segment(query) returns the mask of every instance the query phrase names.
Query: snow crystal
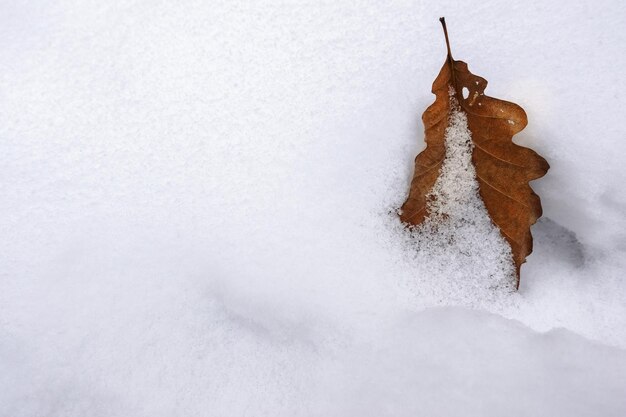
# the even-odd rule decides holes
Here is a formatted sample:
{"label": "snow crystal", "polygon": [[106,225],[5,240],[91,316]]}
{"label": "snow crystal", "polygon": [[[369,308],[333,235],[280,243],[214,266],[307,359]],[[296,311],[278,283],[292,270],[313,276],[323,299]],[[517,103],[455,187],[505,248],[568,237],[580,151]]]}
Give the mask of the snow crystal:
{"label": "snow crystal", "polygon": [[[490,218],[483,202],[478,193],[479,188],[472,160],[473,146],[466,115],[459,105],[455,95],[454,88],[449,89],[451,108],[444,137],[446,152],[437,180],[428,196],[427,210],[429,214],[421,225],[412,229],[412,236],[418,251],[418,262],[435,266],[439,265],[440,271],[433,272],[443,277],[454,291],[446,295],[448,299],[454,294],[461,298],[467,298],[466,294],[472,294],[472,302],[483,301],[487,298],[493,298],[500,291],[509,291],[515,288],[515,271],[510,247]],[[481,290],[484,294],[480,297],[476,297],[476,292]]]}

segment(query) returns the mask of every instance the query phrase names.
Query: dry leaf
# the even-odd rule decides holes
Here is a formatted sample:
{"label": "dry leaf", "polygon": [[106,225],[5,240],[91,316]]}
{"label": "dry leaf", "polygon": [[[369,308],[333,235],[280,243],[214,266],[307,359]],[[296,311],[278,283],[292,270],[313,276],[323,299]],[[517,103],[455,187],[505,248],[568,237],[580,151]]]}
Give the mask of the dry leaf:
{"label": "dry leaf", "polygon": [[533,150],[514,144],[511,137],[526,127],[527,118],[523,109],[516,104],[483,95],[487,84],[486,80],[469,72],[467,64],[452,58],[445,21],[441,18],[448,51],[447,59],[433,85],[432,91],[436,96],[436,100],[422,116],[425,127],[426,149],[416,157],[414,174],[408,198],[401,208],[400,220],[411,225],[420,225],[428,215],[428,196],[439,174],[439,170],[445,157],[444,135],[451,109],[449,89],[453,87],[462,110],[466,113],[473,144],[472,161],[475,167],[480,195],[492,220],[511,247],[519,287],[520,267],[532,250],[532,239],[530,228],[542,214],[540,199],[529,186],[530,181],[544,176],[549,168],[548,163]]}

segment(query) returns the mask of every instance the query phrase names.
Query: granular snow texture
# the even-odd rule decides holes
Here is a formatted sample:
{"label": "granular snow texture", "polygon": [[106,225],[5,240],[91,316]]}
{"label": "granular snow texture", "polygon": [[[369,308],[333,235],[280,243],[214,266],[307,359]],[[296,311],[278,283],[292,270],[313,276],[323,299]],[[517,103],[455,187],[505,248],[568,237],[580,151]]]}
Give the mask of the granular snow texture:
{"label": "granular snow texture", "polygon": [[[446,154],[441,166],[438,178],[428,196],[427,210],[428,214],[423,223],[411,229],[411,244],[417,251],[414,262],[421,265],[428,265],[436,267],[427,274],[441,277],[441,282],[437,286],[438,290],[446,289],[447,293],[440,295],[448,301],[460,302],[465,299],[473,305],[488,300],[492,301],[515,289],[515,270],[510,247],[491,220],[479,195],[475,169],[472,163],[473,146],[466,115],[461,109],[456,99],[454,89],[450,88],[450,111],[444,136]],[[410,285],[415,290],[428,285],[418,279],[412,279]]]}

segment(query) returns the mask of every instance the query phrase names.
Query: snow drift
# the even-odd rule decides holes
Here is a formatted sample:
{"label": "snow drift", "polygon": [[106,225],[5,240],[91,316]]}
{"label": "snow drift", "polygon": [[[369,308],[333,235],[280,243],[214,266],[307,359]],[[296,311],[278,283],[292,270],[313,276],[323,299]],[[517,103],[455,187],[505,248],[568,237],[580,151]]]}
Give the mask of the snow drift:
{"label": "snow drift", "polygon": [[[619,122],[622,113],[624,15],[618,2],[559,4],[490,1],[477,4],[410,2],[304,3],[290,2],[59,2],[7,3],[0,5],[0,253],[0,416],[401,415],[623,415],[626,333],[623,272],[626,242],[624,143]],[[419,115],[432,100],[429,88],[446,55],[438,20],[445,14],[458,58],[470,60],[490,81],[488,94],[518,102],[529,114],[529,126],[515,139],[548,158],[552,171],[533,186],[544,202],[544,217],[533,229],[535,249],[524,266],[520,292],[484,292],[474,258],[446,260],[421,256],[393,213],[404,199],[415,155],[421,146]]]}

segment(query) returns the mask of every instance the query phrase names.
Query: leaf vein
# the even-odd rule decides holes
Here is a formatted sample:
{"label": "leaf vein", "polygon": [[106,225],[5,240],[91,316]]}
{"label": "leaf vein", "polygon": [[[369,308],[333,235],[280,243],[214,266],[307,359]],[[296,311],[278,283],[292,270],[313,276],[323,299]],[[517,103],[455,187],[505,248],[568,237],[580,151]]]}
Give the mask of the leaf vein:
{"label": "leaf vein", "polygon": [[522,168],[529,168],[528,166],[516,164],[510,161],[508,161],[499,157],[488,151],[477,143],[478,142],[473,141],[474,145],[479,149],[488,155],[494,158],[511,165]]}

